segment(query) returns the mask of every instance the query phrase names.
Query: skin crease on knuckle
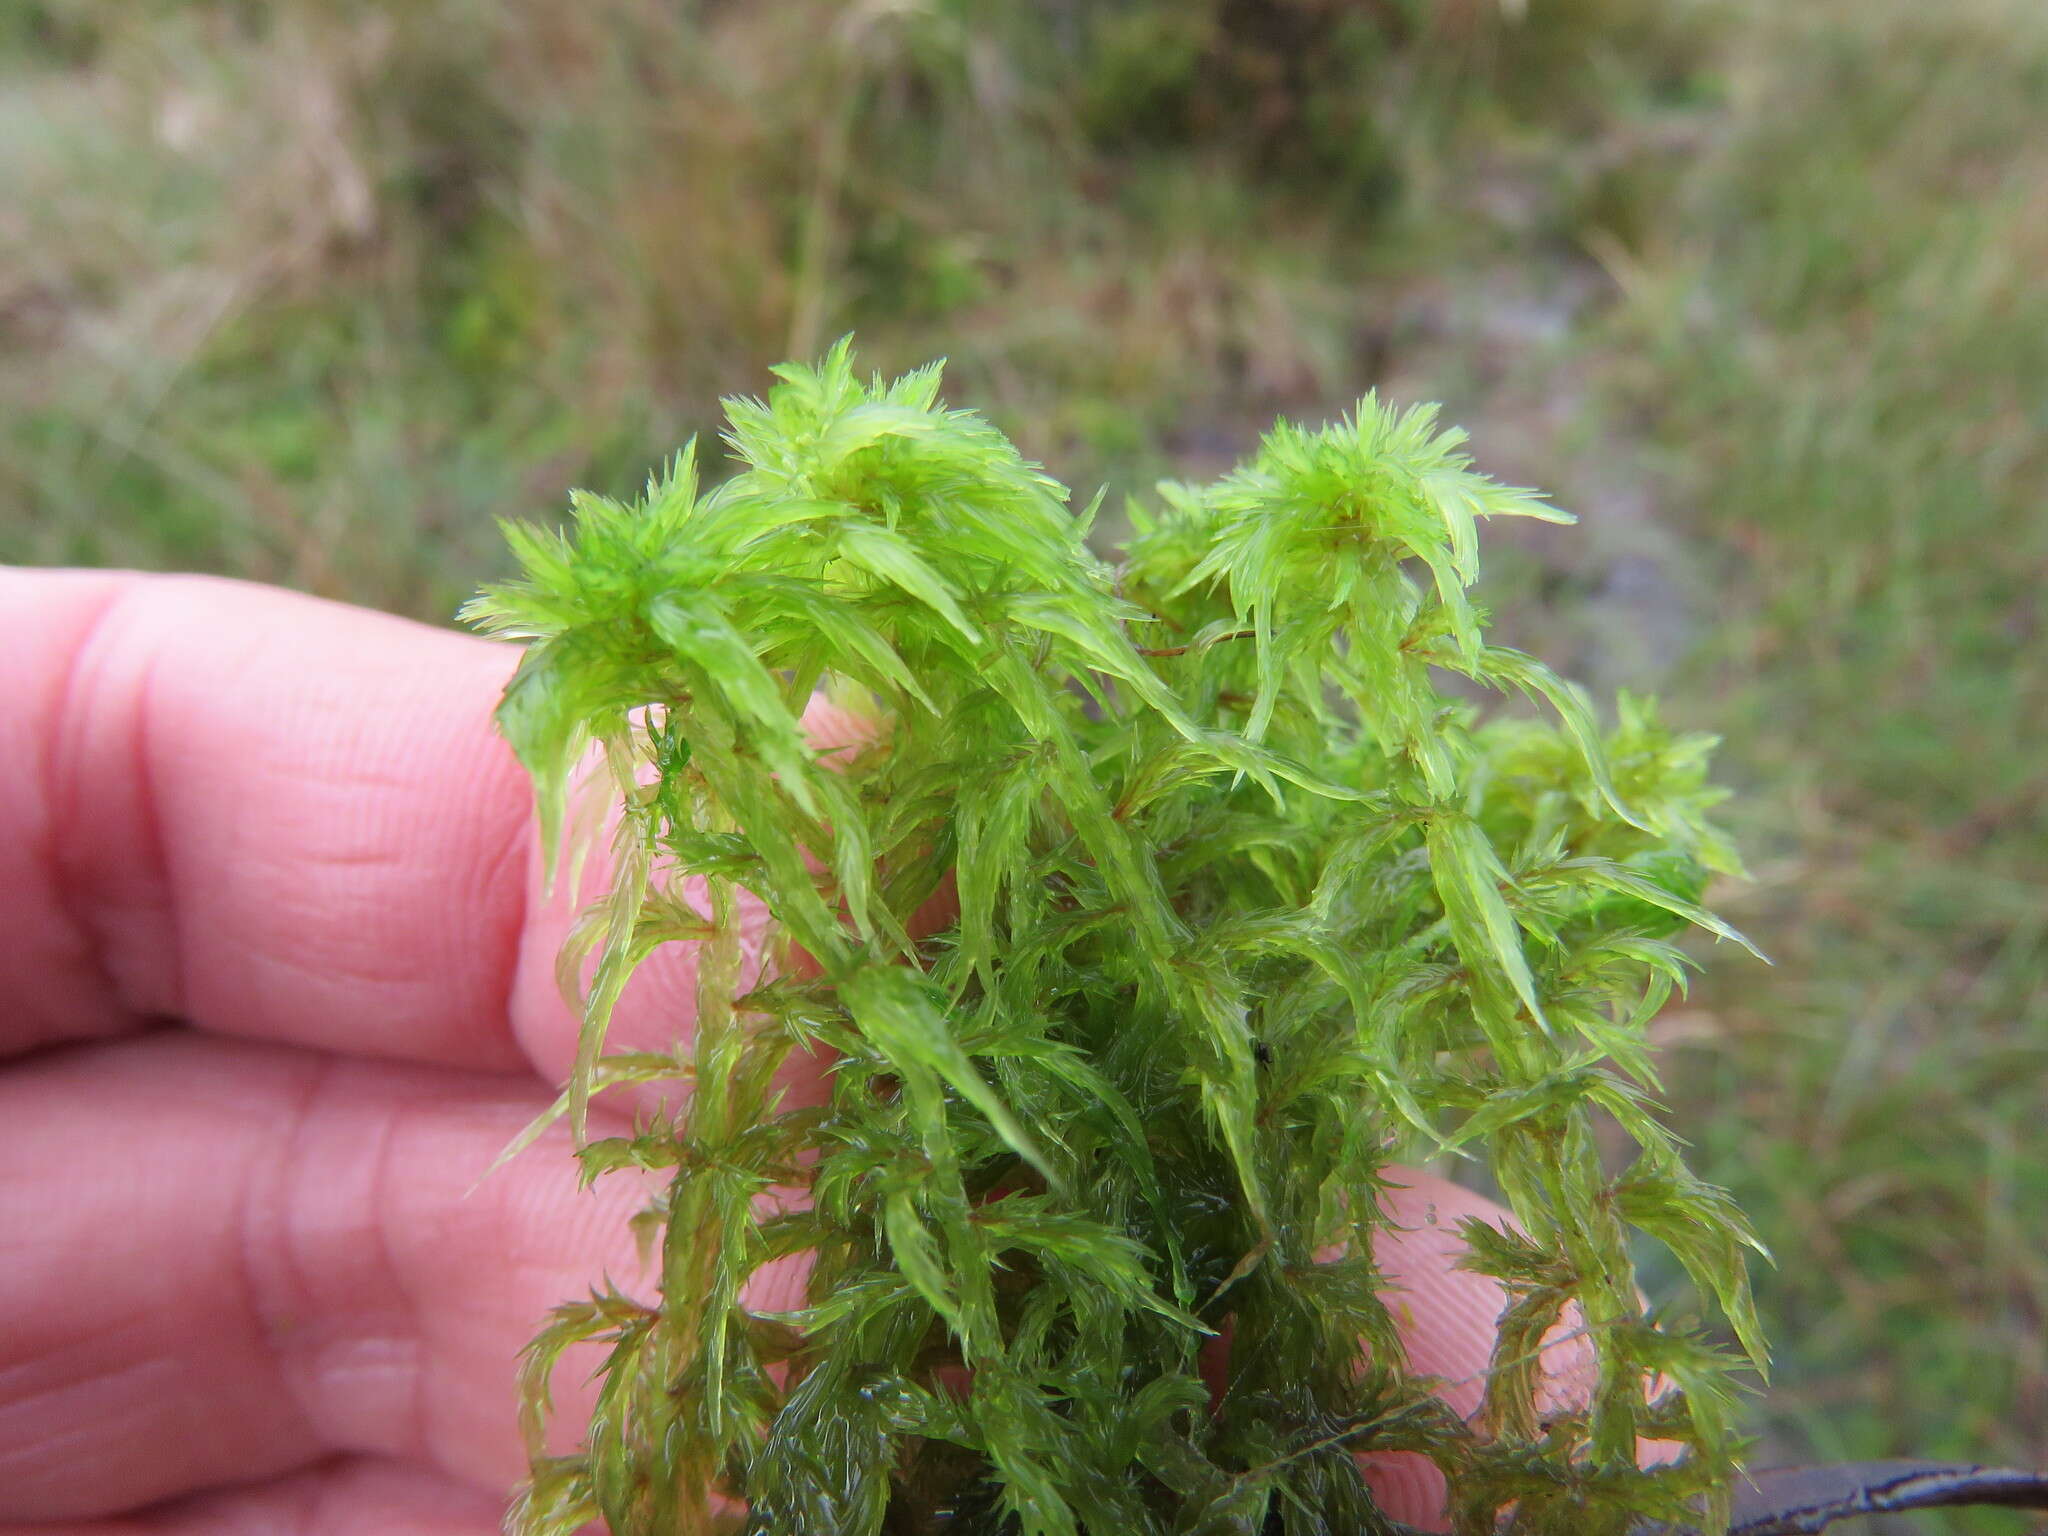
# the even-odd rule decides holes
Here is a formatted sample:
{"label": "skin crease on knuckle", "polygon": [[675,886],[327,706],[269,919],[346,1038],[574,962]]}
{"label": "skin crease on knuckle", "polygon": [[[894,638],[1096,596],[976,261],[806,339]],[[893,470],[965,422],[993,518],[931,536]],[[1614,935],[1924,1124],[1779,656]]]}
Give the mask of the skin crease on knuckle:
{"label": "skin crease on knuckle", "polygon": [[[268,1485],[103,1529],[194,1531],[200,1507],[254,1530],[388,1529],[341,1517],[350,1489],[395,1485],[333,1454],[407,1457],[486,1494],[519,1475],[511,1361],[550,1306],[581,1293],[607,1268],[625,1285],[636,1272],[623,1222],[645,1195],[616,1180],[579,1194],[558,1137],[467,1191],[568,1066],[576,1026],[555,988],[553,957],[573,915],[572,892],[541,900],[525,779],[488,722],[513,657],[506,648],[294,594],[203,579],[0,571],[0,605],[34,604],[37,619],[0,665],[0,768],[12,775],[18,836],[0,838],[0,878],[26,895],[0,961],[14,999],[0,1052],[73,1042],[0,1074],[0,1099],[28,1092],[32,1111],[0,1119],[11,1160],[0,1186],[46,1242],[0,1267],[4,1314],[53,1322],[39,1352],[0,1344],[0,1521],[98,1518],[256,1477]],[[1442,1377],[1458,1412],[1476,1407],[1501,1293],[1491,1280],[1453,1269],[1460,1217],[1505,1218],[1495,1205],[1418,1173],[1387,1198],[1391,1227],[1380,1252],[1413,1370]],[[621,1000],[616,1044],[668,1046],[692,1008],[695,967],[678,951],[653,959]],[[1389,1514],[1425,1526],[1441,1520],[1442,1479],[1419,1457],[1371,1464]],[[757,1278],[754,1304],[780,1310],[801,1296],[804,1266],[787,1262]],[[1563,1399],[1587,1379],[1583,1344],[1557,1344],[1546,1363]],[[571,1436],[590,1392],[574,1362],[558,1373],[559,1426]],[[859,741],[860,722],[818,709],[807,720],[821,746]],[[185,1015],[200,1029],[118,1040],[163,1012]],[[62,1451],[105,1447],[127,1425],[129,1451],[86,1467]],[[796,1067],[792,1092],[822,1095],[822,1064]],[[419,1530],[470,1530],[423,1514]]]}
{"label": "skin crease on knuckle", "polygon": [[[38,1327],[0,1333],[0,1520],[104,1517],[194,1490],[290,1473],[333,1453],[375,1454],[412,1462],[478,1487],[505,1490],[522,1472],[511,1363],[547,1309],[609,1275],[629,1291],[642,1286],[625,1220],[649,1192],[629,1180],[583,1193],[561,1136],[476,1187],[484,1168],[537,1107],[539,1093],[500,1077],[338,1058],[176,1032],[48,1054],[0,1075],[0,1123],[8,1127],[0,1198],[34,1236],[0,1263],[0,1315],[37,1318]],[[565,1425],[589,1407],[575,1362],[562,1375]],[[82,1116],[100,1128],[90,1139],[76,1134]]]}

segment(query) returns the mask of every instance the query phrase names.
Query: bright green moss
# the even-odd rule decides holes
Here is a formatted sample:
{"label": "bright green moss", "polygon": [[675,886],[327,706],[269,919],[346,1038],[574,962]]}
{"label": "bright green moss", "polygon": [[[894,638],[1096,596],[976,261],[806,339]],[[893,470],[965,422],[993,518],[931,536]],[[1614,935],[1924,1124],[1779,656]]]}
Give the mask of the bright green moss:
{"label": "bright green moss", "polygon": [[[613,1294],[562,1308],[531,1352],[525,1390],[537,1423],[558,1353],[579,1339],[612,1345],[585,1453],[536,1463],[517,1529],[563,1534],[600,1515],[622,1536],[713,1530],[715,1494],[747,1502],[762,1533],[1236,1533],[1385,1531],[1352,1453],[1415,1449],[1446,1468],[1463,1529],[1487,1532],[1510,1501],[1527,1531],[1613,1533],[1719,1488],[1734,1454],[1729,1358],[1644,1316],[1627,1252],[1632,1228],[1663,1242],[1761,1360],[1740,1254],[1748,1229],[1722,1193],[1693,1180],[1649,1110],[1645,1024],[1685,972],[1676,926],[1733,934],[1694,904],[1707,872],[1734,859],[1704,815],[1703,740],[1671,737],[1634,701],[1605,741],[1583,699],[1528,656],[1487,643],[1470,599],[1480,517],[1563,515],[1475,474],[1430,410],[1395,412],[1372,400],[1320,432],[1279,425],[1251,462],[1213,487],[1164,486],[1115,567],[1091,554],[1064,492],[978,416],[939,407],[937,369],[862,386],[843,343],[818,368],[784,367],[767,402],[731,401],[729,442],[748,468],[703,493],[688,449],[636,508],[579,495],[572,536],[508,529],[527,574],[470,605],[482,628],[532,642],[498,717],[535,779],[552,849],[570,774],[595,741],[625,806],[613,891],[564,965],[597,956],[568,1113],[610,1083],[690,1077],[686,1111],[580,1152],[588,1177],[622,1166],[676,1170],[652,1214],[664,1289],[655,1307]],[[1403,1369],[1370,1261],[1377,1181],[1396,1152],[1440,1146],[1483,1158],[1527,1235],[1472,1229],[1474,1261],[1511,1290],[1481,1423],[1458,1423]],[[688,1059],[603,1055],[606,1015],[635,963],[663,942],[703,942],[697,1036]],[[1590,1410],[1537,1422],[1535,1343],[1576,1300],[1603,1364]],[[734,904],[746,889],[815,963],[743,994]],[[874,744],[821,761],[798,721],[820,687],[873,711]],[[818,1256],[807,1310],[765,1318],[739,1299],[758,1266],[799,1249]],[[1433,668],[1545,700],[1556,725],[1495,721],[1437,691]],[[771,1078],[791,1051],[839,1057],[829,1109],[783,1110]],[[1639,1473],[1632,1448],[1645,1432],[1689,1444],[1681,1466]],[[1199,1369],[1206,1339],[1228,1325],[1236,1341],[1220,1396]],[[958,922],[914,939],[912,914],[951,882]],[[1640,1148],[1625,1170],[1606,1171],[1593,1136],[1605,1119]],[[772,1215],[762,1195],[807,1184],[811,1209]],[[1684,1390],[1646,1403],[1646,1370]]]}

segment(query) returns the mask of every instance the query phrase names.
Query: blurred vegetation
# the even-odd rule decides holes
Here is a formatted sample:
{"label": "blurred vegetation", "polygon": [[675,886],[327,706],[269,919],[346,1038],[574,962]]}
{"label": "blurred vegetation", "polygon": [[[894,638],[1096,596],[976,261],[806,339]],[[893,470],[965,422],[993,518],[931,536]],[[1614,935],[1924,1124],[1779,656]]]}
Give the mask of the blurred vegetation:
{"label": "blurred vegetation", "polygon": [[627,493],[729,393],[852,328],[879,369],[950,353],[949,395],[977,406],[1070,483],[1124,487],[1226,467],[1276,414],[1333,415],[1363,391],[1444,401],[1491,472],[1554,489],[1585,526],[1515,543],[1489,578],[1503,633],[1597,684],[1658,690],[1676,722],[1722,731],[1756,881],[1714,899],[1776,957],[1775,970],[1725,964],[1663,1021],[1675,1123],[1697,1140],[1700,1171],[1738,1191],[1780,1260],[1757,1276],[1780,1367],[1756,1420],[1772,1455],[1925,1453],[2038,1462],[2048,1438],[2048,862],[2048,611],[2048,9],[2028,0],[1130,0],[786,0],[780,4],[516,0],[21,0],[0,10],[0,559],[224,570],[438,619],[502,563],[491,514],[552,514],[570,484]]}

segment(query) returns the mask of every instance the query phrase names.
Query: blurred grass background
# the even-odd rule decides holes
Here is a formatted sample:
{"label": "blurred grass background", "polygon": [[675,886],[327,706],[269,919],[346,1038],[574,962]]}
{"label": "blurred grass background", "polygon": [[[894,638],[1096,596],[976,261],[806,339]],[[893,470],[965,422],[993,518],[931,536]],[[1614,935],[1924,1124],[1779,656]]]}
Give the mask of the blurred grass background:
{"label": "blurred grass background", "polygon": [[[1673,1119],[1757,1219],[1779,1262],[1758,1276],[1780,1364],[1755,1420],[1768,1459],[1898,1453],[2048,1462],[2048,397],[2048,8],[2030,0],[1198,0],[383,0],[14,0],[0,7],[0,559],[227,571],[438,620],[503,563],[492,514],[555,515],[572,483],[626,493],[730,393],[851,328],[878,369],[950,355],[950,398],[977,405],[1083,492],[1227,468],[1277,412],[1322,419],[1366,390],[1443,401],[1492,473],[1551,489],[1582,526],[1494,538],[1490,590],[1507,635],[1598,687],[1657,690],[1675,722],[1717,730],[1754,881],[1717,899],[1779,962],[1771,971],[1728,957],[1663,1021]],[[2019,1530],[1988,1515],[1953,1530]]]}

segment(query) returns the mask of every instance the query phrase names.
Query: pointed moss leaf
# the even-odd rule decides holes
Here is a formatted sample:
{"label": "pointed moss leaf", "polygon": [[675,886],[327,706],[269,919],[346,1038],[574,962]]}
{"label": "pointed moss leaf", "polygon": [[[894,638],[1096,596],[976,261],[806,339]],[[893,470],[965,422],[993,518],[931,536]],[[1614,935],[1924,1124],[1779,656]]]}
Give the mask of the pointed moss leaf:
{"label": "pointed moss leaf", "polygon": [[753,725],[765,757],[782,777],[783,786],[805,811],[815,814],[817,809],[809,781],[810,763],[799,723],[784,704],[779,686],[709,594],[662,593],[651,600],[646,609],[651,629],[681,656],[698,667],[735,709]]}
{"label": "pointed moss leaf", "polygon": [[1542,1345],[1571,1298],[1571,1292],[1563,1287],[1541,1286],[1509,1290],[1514,1299],[1498,1318],[1482,1412],[1494,1431],[1534,1440],[1541,1432],[1537,1398],[1546,1376]]}
{"label": "pointed moss leaf", "polygon": [[1126,1307],[1150,1311],[1196,1334],[1214,1333],[1196,1317],[1157,1295],[1143,1263],[1144,1250],[1126,1235],[1106,1228],[1102,1223],[1078,1214],[1046,1209],[1043,1203],[1030,1197],[1014,1196],[998,1201],[977,1215],[976,1225],[997,1252],[1017,1247],[1085,1275]]}
{"label": "pointed moss leaf", "polygon": [[616,1338],[629,1331],[649,1327],[657,1315],[648,1308],[613,1292],[593,1292],[588,1302],[569,1303],[555,1308],[548,1325],[521,1352],[521,1377],[527,1394],[521,1425],[532,1453],[540,1454],[545,1417],[551,1408],[551,1381],[563,1353],[572,1346],[609,1335]]}
{"label": "pointed moss leaf", "polygon": [[1444,619],[1460,654],[1468,664],[1476,663],[1480,650],[1479,632],[1464,588],[1472,578],[1464,574],[1440,543],[1432,538],[1404,538],[1399,541],[1409,553],[1422,560],[1431,571]]}
{"label": "pointed moss leaf", "polygon": [[602,916],[603,932],[596,970],[583,1006],[568,1090],[571,1130],[579,1147],[586,1138],[588,1101],[595,1088],[597,1071],[612,1011],[642,956],[634,943],[634,930],[646,888],[651,858],[643,823],[630,814],[621,823],[614,844],[614,885],[594,910]]}
{"label": "pointed moss leaf", "polygon": [[590,739],[589,700],[579,695],[573,666],[559,641],[532,645],[522,657],[495,713],[496,723],[533,779],[544,866],[544,886],[551,892],[563,834],[565,801],[569,779]]}
{"label": "pointed moss leaf", "polygon": [[1050,1181],[1058,1178],[1036,1141],[980,1073],[954,1035],[942,1004],[927,985],[902,968],[869,964],[840,981],[840,993],[859,1028],[890,1060],[916,1064],[936,1073],[984,1114],[1006,1144]]}
{"label": "pointed moss leaf", "polygon": [[507,1528],[533,1536],[575,1536],[599,1516],[587,1456],[535,1457],[528,1481],[520,1490],[506,1517]]}
{"label": "pointed moss leaf", "polygon": [[998,1374],[971,1398],[968,1409],[1002,1481],[1002,1505],[1019,1536],[1081,1536],[1082,1528],[1067,1495],[1072,1431],[1050,1400],[1007,1372]]}
{"label": "pointed moss leaf", "polygon": [[942,428],[927,409],[891,402],[875,402],[855,406],[835,416],[814,447],[820,465],[828,469],[836,466],[849,456],[888,437],[912,438],[931,435]]}
{"label": "pointed moss leaf", "polygon": [[896,1190],[885,1199],[883,1221],[894,1260],[906,1279],[963,1340],[970,1336],[971,1326],[938,1257],[938,1245],[919,1216],[909,1190]]}
{"label": "pointed moss leaf", "polygon": [[958,813],[958,848],[955,866],[956,890],[960,908],[961,955],[966,967],[981,974],[986,985],[995,984],[995,903],[1009,878],[1022,864],[1026,856],[1034,802],[1044,789],[1044,758],[1035,751],[1018,755],[1006,770],[983,779],[980,793],[963,801]]}
{"label": "pointed moss leaf", "polygon": [[1511,686],[1550,705],[1581,752],[1587,771],[1604,799],[1620,818],[1641,830],[1652,830],[1623,800],[1614,783],[1593,712],[1581,692],[1528,654],[1507,647],[1487,646],[1467,675],[1494,686]]}
{"label": "pointed moss leaf", "polygon": [[[612,1086],[666,1082],[687,1083],[690,1076],[689,1066],[672,1055],[650,1052],[634,1052],[601,1057],[591,1075],[589,1091],[592,1096]],[[569,1112],[573,1095],[566,1088],[549,1106],[526,1125],[498,1154],[472,1189],[533,1144]]]}
{"label": "pointed moss leaf", "polygon": [[1646,1154],[1638,1168],[1620,1184],[1614,1196],[1617,1213],[1664,1244],[1682,1264],[1696,1285],[1715,1298],[1757,1371],[1767,1371],[1768,1352],[1754,1304],[1742,1251],[1745,1247],[1768,1258],[1768,1254],[1727,1192],[1698,1180],[1669,1152]]}
{"label": "pointed moss leaf", "polygon": [[961,608],[956,594],[903,537],[886,529],[851,520],[838,529],[836,548],[841,557],[877,578],[904,591],[940,615],[969,643],[979,642],[980,634]]}
{"label": "pointed moss leaf", "polygon": [[1611,890],[1664,910],[1724,940],[1737,944],[1759,960],[1769,961],[1761,951],[1737,930],[1707,910],[1674,894],[1642,874],[1604,859],[1587,857],[1565,861],[1557,865],[1557,872],[1581,883]]}
{"label": "pointed moss leaf", "polygon": [[[1460,503],[1479,516],[1519,516],[1559,525],[1569,525],[1578,521],[1574,514],[1554,506],[1537,492],[1499,484],[1460,469],[1444,468],[1430,471],[1424,478],[1425,486],[1440,507]],[[1463,432],[1455,434],[1462,441]]]}
{"label": "pointed moss leaf", "polygon": [[835,672],[849,673],[879,690],[898,689],[934,714],[938,708],[882,632],[851,607],[799,582],[778,580],[766,588],[772,603],[794,609],[801,622],[813,628],[830,651]]}
{"label": "pointed moss leaf", "polygon": [[1484,835],[1468,818],[1441,811],[1426,822],[1425,832],[1436,890],[1442,900],[1455,944],[1467,965],[1498,968],[1535,1024],[1547,1032],[1548,1026],[1524,949],[1521,932],[1500,891],[1508,875]]}
{"label": "pointed moss leaf", "polygon": [[1193,734],[1197,727],[1187,720],[1177,700],[1136,653],[1125,636],[1110,621],[1109,599],[1101,599],[1102,614],[1078,613],[1069,595],[1024,593],[1006,598],[1003,612],[1012,622],[1065,639],[1086,662],[1134,688],[1146,704],[1185,734]]}

